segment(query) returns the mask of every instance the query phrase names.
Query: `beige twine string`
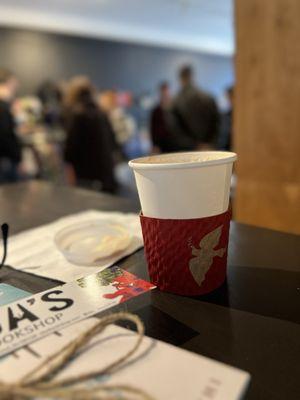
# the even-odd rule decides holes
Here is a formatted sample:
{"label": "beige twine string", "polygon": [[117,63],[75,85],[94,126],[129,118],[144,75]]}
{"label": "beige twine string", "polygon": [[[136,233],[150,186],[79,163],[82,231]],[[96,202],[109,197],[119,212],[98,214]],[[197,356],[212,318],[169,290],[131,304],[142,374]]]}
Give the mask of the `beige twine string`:
{"label": "beige twine string", "polygon": [[[136,315],[124,312],[119,312],[101,318],[95,325],[84,332],[58,352],[50,356],[18,382],[13,384],[7,384],[0,381],[0,400],[26,399],[39,398],[49,399],[53,398],[67,400],[111,400],[120,399],[120,393],[122,393],[122,399],[127,400],[133,399],[148,400],[155,400],[142,390],[129,385],[111,385],[101,384],[88,388],[80,388],[75,386],[80,383],[105,374],[111,373],[119,367],[135,353],[139,347],[144,337],[144,326],[140,318]],[[98,370],[90,372],[77,376],[54,381],[52,378],[61,369],[65,368],[70,359],[77,355],[78,351],[84,348],[91,340],[95,336],[100,333],[108,326],[120,320],[132,321],[136,325],[137,331],[137,339],[133,347],[126,353],[108,365]]]}

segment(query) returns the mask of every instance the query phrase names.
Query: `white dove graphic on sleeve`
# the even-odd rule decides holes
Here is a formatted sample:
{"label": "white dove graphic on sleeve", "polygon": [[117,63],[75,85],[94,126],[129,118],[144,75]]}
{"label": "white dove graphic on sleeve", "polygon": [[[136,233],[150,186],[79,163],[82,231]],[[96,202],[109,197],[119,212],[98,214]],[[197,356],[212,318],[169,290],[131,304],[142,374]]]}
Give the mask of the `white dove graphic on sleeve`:
{"label": "white dove graphic on sleeve", "polygon": [[189,262],[189,268],[195,280],[200,287],[205,278],[205,276],[208,271],[213,263],[213,259],[217,256],[222,258],[227,249],[223,248],[216,250],[213,249],[218,245],[221,236],[223,225],[222,225],[217,228],[203,237],[199,244],[199,249],[191,245],[193,258]]}

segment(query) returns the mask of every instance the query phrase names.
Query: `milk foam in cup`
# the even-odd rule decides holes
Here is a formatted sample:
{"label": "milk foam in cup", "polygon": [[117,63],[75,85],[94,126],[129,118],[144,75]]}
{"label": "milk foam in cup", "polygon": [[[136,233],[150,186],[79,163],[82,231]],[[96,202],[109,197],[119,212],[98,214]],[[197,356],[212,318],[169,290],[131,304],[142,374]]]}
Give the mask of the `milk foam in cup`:
{"label": "milk foam in cup", "polygon": [[188,219],[199,218],[217,215],[227,211],[229,204],[230,184],[233,164],[237,157],[234,152],[211,151],[188,152],[165,154],[139,158],[130,161],[129,166],[133,169],[135,177],[143,215],[147,217],[167,219]]}

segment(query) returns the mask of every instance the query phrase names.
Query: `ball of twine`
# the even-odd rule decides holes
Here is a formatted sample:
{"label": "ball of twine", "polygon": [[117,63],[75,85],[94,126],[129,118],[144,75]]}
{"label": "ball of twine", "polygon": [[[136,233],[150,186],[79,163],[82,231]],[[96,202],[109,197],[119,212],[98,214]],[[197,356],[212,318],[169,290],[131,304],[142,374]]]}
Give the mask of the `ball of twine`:
{"label": "ball of twine", "polygon": [[[13,384],[8,384],[0,381],[0,399],[5,400],[21,400],[37,398],[45,399],[82,400],[113,400],[120,399],[120,394],[122,394],[122,399],[127,400],[137,399],[142,400],[155,400],[141,389],[128,385],[115,385],[101,384],[88,388],[76,386],[81,383],[102,375],[112,373],[134,354],[140,346],[144,336],[144,326],[140,318],[136,315],[124,312],[120,312],[100,318],[95,325],[84,332],[57,352],[47,358],[18,382]],[[80,350],[85,351],[84,347],[98,334],[102,332],[108,326],[121,320],[130,321],[134,323],[137,329],[137,339],[131,349],[126,353],[107,365],[97,370],[81,374],[77,376],[58,380],[53,380],[54,376],[61,370],[65,368],[70,360],[76,356]]]}

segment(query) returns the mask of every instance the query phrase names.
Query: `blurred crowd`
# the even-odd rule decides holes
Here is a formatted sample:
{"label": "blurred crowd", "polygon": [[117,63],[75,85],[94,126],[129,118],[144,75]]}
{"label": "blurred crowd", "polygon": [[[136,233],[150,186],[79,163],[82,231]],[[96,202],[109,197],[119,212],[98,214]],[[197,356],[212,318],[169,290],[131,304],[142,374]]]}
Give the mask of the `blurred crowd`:
{"label": "blurred crowd", "polygon": [[140,100],[139,105],[147,111],[143,123],[134,98],[131,93],[112,90],[98,92],[88,77],[78,76],[67,82],[54,83],[50,81],[42,84],[35,95],[29,96],[17,97],[19,86],[18,78],[13,72],[0,67],[0,183],[6,183],[33,178],[46,179],[112,193],[120,193],[125,181],[124,168],[128,159],[139,156],[169,152],[215,149],[231,150],[233,87],[227,89],[226,94],[229,105],[226,112],[220,113],[216,102],[212,95],[204,91],[196,85],[192,67],[187,65],[181,68],[178,75],[179,90],[173,97],[168,81],[163,82],[158,86],[157,104],[148,96]]}

